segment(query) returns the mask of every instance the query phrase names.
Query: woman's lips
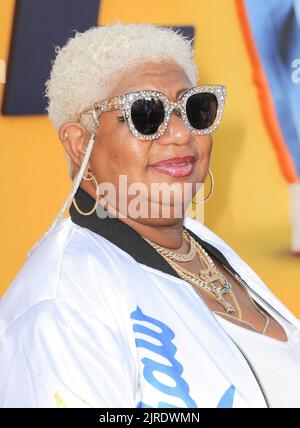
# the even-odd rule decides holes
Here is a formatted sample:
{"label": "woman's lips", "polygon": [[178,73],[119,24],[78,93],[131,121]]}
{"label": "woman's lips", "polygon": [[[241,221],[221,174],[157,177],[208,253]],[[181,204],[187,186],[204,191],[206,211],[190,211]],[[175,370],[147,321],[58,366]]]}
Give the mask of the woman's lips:
{"label": "woman's lips", "polygon": [[152,166],[152,168],[153,168],[160,172],[171,176],[178,177],[182,177],[190,175],[193,171],[193,165],[194,164],[191,163],[184,165],[176,165]]}
{"label": "woman's lips", "polygon": [[170,159],[165,160],[149,166],[160,172],[171,176],[178,177],[182,177],[190,175],[193,171],[196,158],[193,156],[188,156],[184,157],[178,157]]}

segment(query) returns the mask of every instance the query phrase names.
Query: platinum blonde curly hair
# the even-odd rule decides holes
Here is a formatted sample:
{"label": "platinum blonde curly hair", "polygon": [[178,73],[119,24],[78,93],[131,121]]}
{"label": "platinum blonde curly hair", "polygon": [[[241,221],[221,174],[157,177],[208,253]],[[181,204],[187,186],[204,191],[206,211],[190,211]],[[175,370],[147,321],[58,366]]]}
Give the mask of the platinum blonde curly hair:
{"label": "platinum blonde curly hair", "polygon": [[[49,80],[46,83],[46,96],[48,100],[47,113],[55,128],[58,132],[63,124],[69,121],[79,121],[81,111],[108,97],[113,88],[114,76],[119,74],[131,67],[146,61],[160,62],[166,60],[172,60],[183,68],[193,87],[197,82],[197,68],[194,60],[191,42],[179,32],[171,29],[148,24],[125,24],[118,22],[101,27],[93,27],[83,33],[76,32],[75,37],[68,40],[64,47],[56,47],[56,57],[52,63],[52,68]],[[26,257],[31,257],[39,246],[49,237],[62,220],[63,216],[79,187],[91,154],[95,139],[96,129],[92,124],[92,118],[89,122],[82,123],[90,133],[89,142],[79,171],[74,178],[72,188],[63,206],[51,226],[34,245]],[[69,175],[73,179],[71,158],[66,154],[69,167]]]}
{"label": "platinum blonde curly hair", "polygon": [[[80,112],[98,101],[107,98],[111,89],[111,83],[114,75],[145,61],[159,62],[165,60],[172,60],[183,68],[192,85],[196,85],[198,76],[191,41],[185,37],[181,33],[170,28],[147,24],[124,24],[119,22],[99,27],[93,27],[82,33],[77,32],[73,38],[69,39],[63,48],[55,47],[56,56],[52,63],[52,68],[49,79],[46,83],[46,90],[45,94],[48,99],[47,114],[57,131],[66,121],[78,121]],[[92,120],[86,116],[85,122],[81,121],[90,133]],[[69,174],[71,175],[71,167],[70,157],[66,155],[69,165]]]}

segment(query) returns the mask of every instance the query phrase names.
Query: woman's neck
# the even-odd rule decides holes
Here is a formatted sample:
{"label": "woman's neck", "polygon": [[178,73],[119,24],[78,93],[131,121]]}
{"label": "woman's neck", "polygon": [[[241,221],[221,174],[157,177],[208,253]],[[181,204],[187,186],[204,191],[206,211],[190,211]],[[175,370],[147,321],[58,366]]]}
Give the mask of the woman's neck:
{"label": "woman's neck", "polygon": [[[142,236],[163,247],[178,251],[180,253],[186,253],[188,250],[188,245],[183,238],[183,218],[152,218],[154,219],[146,218],[137,219],[127,216],[119,215],[119,211],[109,205],[105,205],[105,202],[100,200],[100,204],[106,208],[112,215],[124,222],[134,229],[138,233]],[[89,185],[89,182],[85,182],[81,184],[82,189],[86,191],[95,200],[95,191],[93,187]]]}
{"label": "woman's neck", "polygon": [[157,219],[153,219],[153,224],[150,219],[146,219],[138,220],[127,217],[120,219],[131,227],[142,236],[163,247],[178,251],[184,253],[188,250],[188,246],[183,238],[183,219],[165,219],[163,224],[158,223]]}

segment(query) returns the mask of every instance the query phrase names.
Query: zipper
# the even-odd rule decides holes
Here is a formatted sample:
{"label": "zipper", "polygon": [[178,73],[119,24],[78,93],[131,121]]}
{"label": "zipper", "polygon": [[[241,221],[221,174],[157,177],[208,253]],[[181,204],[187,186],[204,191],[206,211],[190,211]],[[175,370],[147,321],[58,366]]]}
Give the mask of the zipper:
{"label": "zipper", "polygon": [[[271,408],[270,402],[267,395],[261,380],[258,375],[254,367],[249,358],[236,342],[232,338],[227,332],[224,328],[219,322],[217,318],[214,315],[214,317],[216,321],[227,336],[234,344],[243,356],[252,372],[260,390],[265,402],[267,407]],[[196,289],[195,288],[196,293],[206,306],[206,303],[203,298],[200,292]],[[231,271],[228,272],[232,273]]]}
{"label": "zipper", "polygon": [[[229,265],[231,269],[226,266],[223,261],[221,261],[215,254],[215,256],[225,269],[239,282],[249,291],[254,295],[255,295],[257,299],[265,304],[268,308],[290,324],[291,322],[262,297],[245,282],[237,272],[235,272],[233,268]],[[225,333],[232,341],[243,356],[252,372],[254,376],[268,408],[272,408],[271,407],[270,401],[265,390],[262,382],[249,358],[236,342],[235,342],[215,317],[216,320]],[[203,301],[205,303],[203,298],[200,293],[196,290],[198,295]]]}
{"label": "zipper", "polygon": [[[272,408],[271,404],[262,382],[249,358],[246,354],[240,347],[232,338],[226,331],[218,321],[217,318],[216,320],[224,331],[227,336],[228,336],[238,349],[243,356],[252,372],[258,385],[261,392],[265,401],[267,408]],[[269,308],[278,315],[289,323],[291,322],[288,320],[278,311],[270,304],[267,302],[241,278],[239,274],[234,272],[222,263],[222,266],[242,284],[245,288],[251,292],[262,302]],[[201,295],[198,291],[197,293],[202,300],[203,300]]]}
{"label": "zipper", "polygon": [[[272,408],[271,404],[262,382],[249,358],[246,354],[227,332],[219,322],[215,316],[216,320],[225,333],[234,344],[243,356],[247,363],[253,374],[265,401],[267,408]],[[237,281],[241,283],[244,287],[256,296],[258,300],[264,303],[268,308],[290,324],[292,323],[285,317],[269,303],[264,299],[244,281],[238,273],[233,270],[229,269],[224,263],[215,256],[226,270],[235,277]],[[196,289],[198,296],[200,297],[204,304],[206,304],[200,292]]]}
{"label": "zipper", "polygon": [[245,359],[249,366],[255,378],[263,396],[265,401],[268,408],[271,408],[271,405],[268,397],[260,378],[259,377],[253,365],[246,354],[245,353],[235,341],[228,335],[226,331],[225,332],[230,338],[239,350]]}
{"label": "zipper", "polygon": [[262,302],[269,308],[274,312],[280,317],[282,318],[290,324],[292,323],[285,317],[269,303],[264,299],[254,290],[241,278],[239,274],[236,273],[231,271],[227,266],[223,265],[222,266],[232,275],[246,288],[251,292]]}
{"label": "zipper", "polygon": [[[223,264],[222,264],[224,268],[240,282],[243,286],[257,297],[257,299],[264,303],[268,308],[290,324],[291,324],[289,320],[285,317],[269,303],[264,299],[244,281],[239,274],[231,271],[228,267]],[[244,357],[253,373],[255,377],[264,398],[267,406],[268,408],[272,408],[268,397],[261,381],[253,365],[248,357],[245,353],[233,339],[229,336]]]}

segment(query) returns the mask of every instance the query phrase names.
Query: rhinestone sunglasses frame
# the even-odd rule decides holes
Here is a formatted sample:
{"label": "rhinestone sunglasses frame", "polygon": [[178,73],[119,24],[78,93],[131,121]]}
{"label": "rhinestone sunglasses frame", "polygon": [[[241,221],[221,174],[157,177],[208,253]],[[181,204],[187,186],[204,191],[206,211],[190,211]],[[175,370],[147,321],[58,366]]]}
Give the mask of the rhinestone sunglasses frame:
{"label": "rhinestone sunglasses frame", "polygon": [[[168,126],[171,115],[174,110],[179,111],[183,121],[191,133],[198,135],[205,135],[212,134],[218,127],[223,115],[226,96],[226,86],[222,85],[204,85],[191,88],[181,93],[177,101],[172,101],[165,95],[159,91],[147,90],[142,90],[130,92],[101,101],[95,103],[94,106],[84,110],[79,114],[79,120],[83,114],[95,113],[97,111],[98,115],[104,112],[120,110],[125,114],[125,118],[129,128],[134,137],[143,140],[153,140],[162,136]],[[138,132],[133,123],[131,115],[131,107],[134,102],[141,99],[151,100],[152,97],[159,99],[163,104],[165,112],[165,116],[163,121],[159,127],[156,133],[149,135],[145,135]],[[218,102],[217,113],[215,119],[210,127],[203,129],[197,129],[192,127],[187,117],[186,108],[187,100],[193,95],[206,92],[214,94]]]}

